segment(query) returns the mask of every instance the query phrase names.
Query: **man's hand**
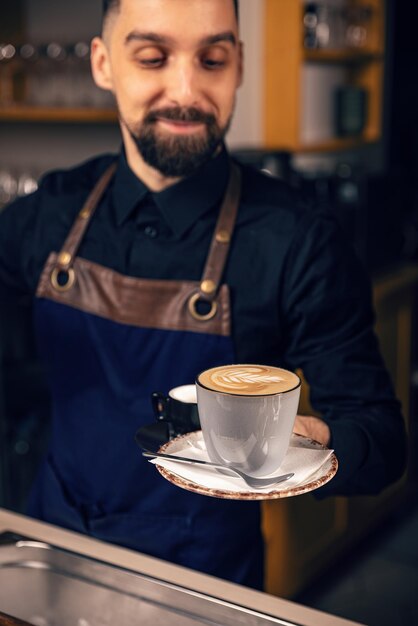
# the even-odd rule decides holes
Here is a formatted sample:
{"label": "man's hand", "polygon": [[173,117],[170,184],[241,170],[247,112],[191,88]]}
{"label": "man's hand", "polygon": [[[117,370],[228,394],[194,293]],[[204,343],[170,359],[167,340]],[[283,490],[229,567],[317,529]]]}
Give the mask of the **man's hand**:
{"label": "man's hand", "polygon": [[293,431],[298,434],[306,436],[326,446],[329,445],[331,436],[330,429],[326,423],[318,417],[297,415],[296,417]]}

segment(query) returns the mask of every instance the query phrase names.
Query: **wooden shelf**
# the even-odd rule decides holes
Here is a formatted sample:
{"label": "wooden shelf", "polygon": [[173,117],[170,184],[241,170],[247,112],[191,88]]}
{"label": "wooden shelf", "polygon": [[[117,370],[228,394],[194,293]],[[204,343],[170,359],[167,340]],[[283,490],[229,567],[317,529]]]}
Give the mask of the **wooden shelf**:
{"label": "wooden shelf", "polygon": [[0,121],[19,122],[72,123],[101,123],[105,124],[117,122],[117,113],[111,109],[77,108],[43,107],[16,105],[16,106],[0,108]]}
{"label": "wooden shelf", "polygon": [[[303,45],[303,3],[295,0],[265,0],[264,44],[265,74],[263,125],[263,138],[265,147],[273,149],[284,149],[300,153],[320,153],[356,149],[379,140],[382,135],[383,101],[385,50],[385,0],[347,0],[347,4],[366,5],[372,8],[372,17],[366,45],[362,48],[320,49],[307,50]],[[360,137],[321,140],[305,145],[304,137],[320,137],[319,129],[324,129],[321,136],[332,137],[332,119],[335,109],[333,96],[336,86],[358,87],[367,93],[367,112],[364,130]],[[328,116],[328,127],[324,121],[324,115]],[[316,128],[315,116],[319,124]]]}
{"label": "wooden shelf", "polygon": [[311,63],[338,64],[354,64],[369,63],[375,61],[383,61],[383,54],[376,52],[364,50],[356,50],[346,49],[336,50],[317,49],[313,50],[308,50],[304,51],[304,61]]}

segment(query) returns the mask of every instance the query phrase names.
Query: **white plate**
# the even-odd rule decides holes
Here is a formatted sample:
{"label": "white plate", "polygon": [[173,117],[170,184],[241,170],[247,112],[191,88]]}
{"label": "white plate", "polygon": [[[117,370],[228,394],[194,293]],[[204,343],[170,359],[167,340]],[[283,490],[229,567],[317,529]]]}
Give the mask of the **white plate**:
{"label": "white plate", "polygon": [[[279,472],[282,473],[295,472],[295,476],[284,483],[261,489],[253,489],[238,477],[222,475],[210,468],[205,468],[156,459],[153,462],[162,476],[169,481],[177,486],[199,494],[220,498],[243,500],[263,500],[284,498],[303,494],[315,490],[330,481],[336,473],[338,468],[338,461],[333,451],[313,440],[293,433],[288,452]],[[166,443],[160,448],[161,452],[209,460],[207,454],[201,431],[195,431],[178,437]]]}

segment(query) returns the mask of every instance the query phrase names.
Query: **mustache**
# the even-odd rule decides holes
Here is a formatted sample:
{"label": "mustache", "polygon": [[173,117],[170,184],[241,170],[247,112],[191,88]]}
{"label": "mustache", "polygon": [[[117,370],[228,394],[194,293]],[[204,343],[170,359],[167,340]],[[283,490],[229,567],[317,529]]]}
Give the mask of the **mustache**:
{"label": "mustache", "polygon": [[186,122],[203,123],[210,126],[216,124],[216,119],[214,115],[203,111],[195,107],[190,107],[186,108],[182,107],[170,107],[152,110],[145,116],[144,121],[146,123],[155,123],[160,117],[168,120],[182,122]]}

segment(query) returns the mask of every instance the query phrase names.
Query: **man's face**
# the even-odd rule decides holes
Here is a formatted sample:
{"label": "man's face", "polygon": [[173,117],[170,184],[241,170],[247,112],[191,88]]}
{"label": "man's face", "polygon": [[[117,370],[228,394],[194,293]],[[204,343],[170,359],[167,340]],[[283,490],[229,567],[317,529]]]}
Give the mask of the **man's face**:
{"label": "man's face", "polygon": [[227,131],[234,107],[236,91],[241,81],[241,48],[238,38],[238,28],[232,0],[121,0],[120,9],[109,16],[102,40],[94,39],[92,50],[93,71],[98,84],[113,91],[116,98],[125,142],[135,145],[146,162],[166,176],[187,176],[214,153]]}

